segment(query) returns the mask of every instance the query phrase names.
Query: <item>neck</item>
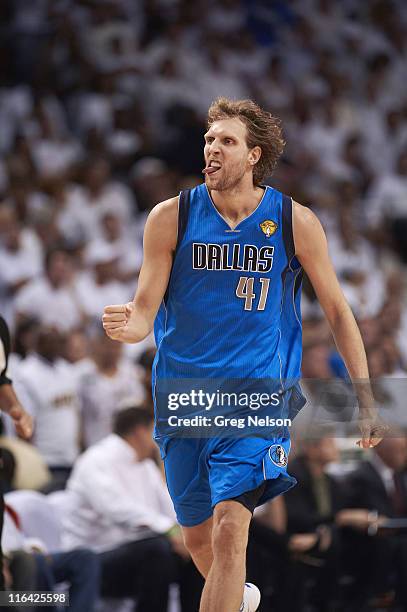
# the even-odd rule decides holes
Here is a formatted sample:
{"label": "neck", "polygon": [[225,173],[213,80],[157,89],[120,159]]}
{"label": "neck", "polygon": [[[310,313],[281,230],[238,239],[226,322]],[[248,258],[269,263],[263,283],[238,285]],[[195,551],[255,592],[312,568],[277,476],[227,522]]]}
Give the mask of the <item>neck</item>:
{"label": "neck", "polygon": [[103,186],[98,186],[88,186],[88,191],[92,199],[93,198],[97,198],[102,194],[103,190]]}
{"label": "neck", "polygon": [[97,367],[100,372],[104,375],[108,377],[114,377],[117,373],[118,369],[117,364],[113,364],[109,363],[110,364],[100,363],[96,362]]}
{"label": "neck", "polygon": [[50,284],[52,288],[56,290],[62,287],[63,286],[63,282],[58,280],[54,280],[49,277],[48,278],[49,284]]}
{"label": "neck", "polygon": [[233,223],[237,224],[244,218],[252,213],[258,206],[264,194],[264,188],[253,185],[251,175],[250,182],[242,180],[236,185],[229,189],[220,191],[216,190],[209,190],[211,197],[219,212],[225,218]]}
{"label": "neck", "polygon": [[132,449],[134,452],[134,456],[137,461],[142,461],[143,459],[144,458],[140,457],[139,446],[135,440],[133,436],[129,435],[127,437],[125,434],[122,438]]}

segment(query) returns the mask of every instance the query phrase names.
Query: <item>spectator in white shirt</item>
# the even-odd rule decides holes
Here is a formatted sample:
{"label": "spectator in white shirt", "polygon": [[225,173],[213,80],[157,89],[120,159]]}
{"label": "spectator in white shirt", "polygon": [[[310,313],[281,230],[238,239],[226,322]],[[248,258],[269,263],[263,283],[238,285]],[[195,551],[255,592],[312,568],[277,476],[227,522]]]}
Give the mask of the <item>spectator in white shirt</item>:
{"label": "spectator in white shirt", "polygon": [[101,234],[100,238],[90,243],[87,250],[90,253],[101,245],[106,245],[115,250],[119,259],[118,264],[119,279],[124,283],[131,283],[132,291],[140,269],[142,261],[142,253],[141,240],[139,243],[135,238],[137,230],[135,224],[129,226],[124,223],[120,216],[113,212],[107,212],[100,218],[100,228]]}
{"label": "spectator in white shirt", "polygon": [[[384,303],[386,291],[384,274],[380,268],[374,248],[363,236],[358,230],[354,221],[354,212],[352,208],[342,205],[337,214],[337,223],[334,230],[329,231],[329,249],[333,263],[345,295],[355,315],[361,318],[378,315]],[[374,275],[371,270],[375,269]]]}
{"label": "spectator in white shirt", "polygon": [[92,341],[93,369],[83,376],[80,385],[80,392],[82,415],[83,440],[85,448],[97,442],[112,432],[113,416],[125,402],[129,400],[138,405],[144,401],[145,393],[141,380],[142,368],[137,368],[130,359],[125,357],[123,353],[123,345],[111,340],[101,330]]}
{"label": "spectator in white shirt", "polygon": [[[49,518],[41,515],[40,506],[34,503],[30,495],[24,500],[25,504],[24,513],[20,514],[19,506],[13,501],[28,492],[19,492],[16,498],[14,493],[10,493],[5,505],[4,528],[2,539],[10,582],[7,586],[13,590],[36,590],[52,592],[58,584],[64,583],[69,585],[69,609],[73,612],[93,612],[96,608],[100,587],[99,579],[100,575],[100,568],[98,556],[90,550],[84,549],[78,549],[71,551],[49,550],[46,544],[38,535],[36,529],[42,530],[46,529],[46,525],[36,525],[36,520]],[[57,608],[51,607],[49,612],[54,612]],[[32,511],[31,521],[28,519]],[[39,610],[46,609],[40,606]],[[27,502],[31,499],[31,505]]]}
{"label": "spectator in white shirt", "polygon": [[73,166],[81,157],[81,148],[77,140],[71,137],[66,133],[62,134],[46,111],[43,105],[39,104],[37,110],[37,121],[33,127],[39,133],[37,138],[33,139],[31,150],[32,156],[38,176],[47,180],[56,176],[62,176],[68,173]]}
{"label": "spectator in white shirt", "polygon": [[33,231],[27,228],[23,229],[18,221],[15,210],[10,206],[2,205],[0,209],[0,290],[1,312],[11,323],[14,298],[19,289],[36,276],[40,275],[42,271],[42,246]]}
{"label": "spectator in white shirt", "polygon": [[110,166],[106,159],[101,157],[90,159],[85,168],[83,187],[77,194],[77,204],[81,205],[83,218],[90,229],[94,230],[102,216],[107,212],[112,211],[120,217],[123,222],[127,224],[131,222],[134,206],[133,198],[130,189],[123,184],[112,180]]}
{"label": "spectator in white shirt", "polygon": [[79,453],[79,422],[80,416],[77,378],[75,368],[61,357],[63,349],[63,339],[54,327],[40,327],[37,333],[36,351],[28,356],[18,367],[15,378],[15,386],[22,398],[27,409],[34,418],[35,426],[33,442],[46,462],[53,476],[53,482],[49,490],[63,488],[72,466]]}
{"label": "spectator in white shirt", "polygon": [[17,322],[23,318],[36,317],[42,324],[56,327],[59,330],[64,332],[80,325],[83,319],[83,315],[76,291],[75,269],[72,258],[68,252],[61,248],[56,247],[47,252],[45,263],[45,274],[31,281],[17,293],[15,304],[17,315]]}
{"label": "spectator in white shirt", "polygon": [[177,525],[173,508],[159,469],[151,458],[155,448],[152,438],[153,417],[148,410],[132,407],[121,411],[115,416],[114,432],[87,450],[78,458],[67,485],[72,497],[71,510],[63,522],[65,545],[69,548],[86,546],[101,553],[102,577],[102,597],[137,597],[137,612],[162,612],[167,609],[168,585],[178,579],[181,584],[182,609],[186,612],[197,609],[202,583],[187,557]]}
{"label": "spectator in white shirt", "polygon": [[85,272],[79,280],[77,286],[78,292],[77,294],[83,309],[87,316],[92,319],[99,319],[106,303],[126,302],[130,300],[133,292],[127,285],[117,280],[118,274],[119,256],[115,247],[108,243],[100,242],[95,242],[89,250],[87,254],[87,262],[90,267],[90,273]]}
{"label": "spectator in white shirt", "polygon": [[407,262],[407,250],[405,238],[407,227],[407,148],[400,153],[398,158],[396,168],[394,173],[387,173],[378,178],[370,190],[368,205],[366,209],[367,219],[367,223],[372,232],[378,236],[383,242],[383,235],[386,235],[386,230],[389,230],[394,243],[395,248],[400,255],[404,262]]}
{"label": "spectator in white shirt", "polygon": [[93,372],[95,366],[90,354],[90,343],[85,329],[80,328],[70,331],[65,340],[64,352],[63,357],[75,368],[79,383],[81,382],[84,376]]}

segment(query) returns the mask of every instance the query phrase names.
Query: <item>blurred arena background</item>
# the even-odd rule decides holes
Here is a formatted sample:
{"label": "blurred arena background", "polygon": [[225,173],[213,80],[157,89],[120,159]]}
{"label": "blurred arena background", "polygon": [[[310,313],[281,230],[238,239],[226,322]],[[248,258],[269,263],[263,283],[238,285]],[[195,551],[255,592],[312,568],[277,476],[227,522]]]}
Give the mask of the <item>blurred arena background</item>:
{"label": "blurred arena background", "polygon": [[[93,553],[92,561],[102,564],[102,588],[94,570],[87,578],[98,590],[97,604],[71,610],[132,609],[141,595],[132,591],[132,576],[106,589],[104,562],[112,576],[115,560],[100,551],[145,541],[137,504],[152,515],[149,533],[166,534],[173,520],[162,482],[140,476],[133,488],[117,485],[123,457],[107,447],[106,464],[114,464],[110,480],[81,481],[80,458],[112,433],[112,417],[133,405],[152,412],[150,386],[154,341],[123,347],[102,335],[101,316],[104,305],[132,300],[142,257],[142,231],[148,211],[160,201],[202,181],[202,151],[207,107],[215,97],[252,98],[281,119],[287,144],[283,158],[269,183],[316,211],[325,228],[335,269],[362,331],[377,400],[383,413],[400,428],[376,452],[363,454],[346,436],[299,440],[293,451],[292,471],[301,483],[289,494],[257,514],[253,526],[247,569],[265,593],[261,611],[407,610],[407,544],[402,518],[407,517],[406,436],[407,309],[406,304],[407,234],[407,9],[404,0],[205,0],[2,0],[0,7],[0,310],[12,329],[14,347],[8,370],[19,396],[36,421],[36,432],[31,444],[16,440],[6,418],[0,443],[6,450],[2,476],[10,506],[19,517],[20,544],[7,543],[11,588],[26,588],[27,565],[18,565],[18,550],[30,558],[29,538],[43,539],[43,553],[80,546]],[[345,370],[311,288],[306,285],[303,296],[304,342],[303,373],[310,396],[319,395],[311,381],[329,381],[348,389]],[[160,535],[172,544],[163,563],[174,564],[170,602],[172,611],[193,612],[200,586],[179,540]],[[85,505],[92,522],[102,520],[94,541],[74,521]],[[374,516],[397,519],[392,529],[378,526]],[[56,521],[54,539],[49,534],[50,515]],[[119,498],[128,512],[121,515],[115,504]],[[46,582],[49,588],[61,581],[56,574]],[[141,552],[148,567],[149,550]]]}

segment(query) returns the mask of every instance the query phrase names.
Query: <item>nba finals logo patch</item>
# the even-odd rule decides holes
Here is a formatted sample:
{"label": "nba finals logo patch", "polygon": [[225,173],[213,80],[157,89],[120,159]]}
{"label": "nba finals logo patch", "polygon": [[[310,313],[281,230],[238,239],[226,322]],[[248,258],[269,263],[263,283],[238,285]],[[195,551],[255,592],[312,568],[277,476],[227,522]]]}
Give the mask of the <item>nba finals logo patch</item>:
{"label": "nba finals logo patch", "polygon": [[269,455],[272,462],[278,467],[286,467],[288,462],[288,458],[285,449],[280,445],[273,445],[269,450]]}
{"label": "nba finals logo patch", "polygon": [[270,220],[266,220],[259,224],[261,229],[267,238],[270,238],[276,231],[278,227],[276,223],[274,221]]}

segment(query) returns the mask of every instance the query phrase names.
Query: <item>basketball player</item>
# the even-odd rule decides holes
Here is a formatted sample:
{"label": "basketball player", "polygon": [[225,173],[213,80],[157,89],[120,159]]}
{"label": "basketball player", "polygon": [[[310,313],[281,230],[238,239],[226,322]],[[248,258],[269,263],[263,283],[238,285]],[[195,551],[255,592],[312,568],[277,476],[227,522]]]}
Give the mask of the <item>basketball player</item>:
{"label": "basketball player", "polygon": [[[293,414],[305,403],[298,388],[301,360],[300,290],[302,270],[307,273],[330,325],[338,348],[354,381],[369,379],[365,351],[356,322],[341,290],[329,258],[324,232],[316,216],[309,210],[272,188],[262,186],[262,180],[271,174],[284,146],[279,122],[250,100],[234,101],[222,98],[210,106],[204,147],[205,183],[157,205],[148,216],[144,236],[144,260],[134,301],[128,304],[107,306],[102,323],[109,337],[122,342],[139,342],[149,334],[154,325],[158,349],[153,369],[153,391],[165,380],[218,378],[247,380],[278,379],[280,399],[286,413]],[[196,565],[206,579],[200,606],[200,612],[254,612],[258,607],[261,595],[255,585],[245,585],[245,559],[249,525],[254,508],[290,488],[296,481],[287,472],[289,434],[276,437],[268,430],[258,437],[171,437],[157,413],[156,436],[165,464],[167,482],[187,546]],[[377,419],[369,384],[357,384],[356,389],[358,395],[363,448],[373,446],[381,440],[382,427]]]}
{"label": "basketball player", "polygon": [[[28,439],[32,436],[33,430],[33,425],[31,416],[27,413],[21,405],[16,395],[12,386],[12,382],[7,375],[7,370],[8,358],[10,350],[10,336],[7,324],[3,317],[0,316],[0,409],[9,415],[13,421],[16,433],[23,438]],[[3,524],[4,507],[3,490],[3,483],[0,483],[0,543]],[[3,573],[3,559],[0,545],[0,591],[5,589]],[[1,453],[0,454],[0,462],[2,462]]]}

